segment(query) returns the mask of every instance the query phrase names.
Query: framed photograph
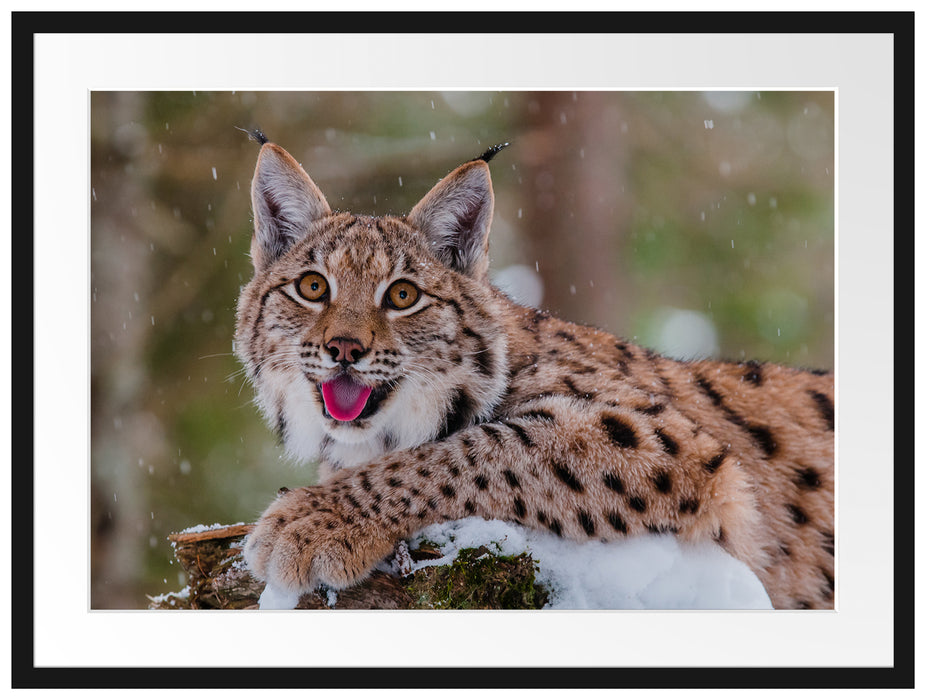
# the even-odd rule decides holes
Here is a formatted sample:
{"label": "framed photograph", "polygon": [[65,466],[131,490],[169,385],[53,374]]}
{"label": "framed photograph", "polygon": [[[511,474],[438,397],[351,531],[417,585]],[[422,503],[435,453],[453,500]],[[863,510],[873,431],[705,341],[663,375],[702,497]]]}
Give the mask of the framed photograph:
{"label": "framed photograph", "polygon": [[[272,24],[292,31],[260,34],[254,13],[187,14],[180,33],[174,14],[13,14],[13,44],[13,279],[31,291],[32,307],[13,309],[13,331],[33,343],[13,349],[14,523],[13,632],[31,642],[14,647],[13,686],[258,687],[912,687],[912,622],[902,613],[912,590],[911,477],[894,469],[893,435],[908,435],[909,409],[895,403],[893,360],[913,344],[908,329],[894,324],[894,305],[911,303],[894,292],[894,228],[912,226],[912,156],[900,145],[912,137],[913,13],[810,14],[729,14],[716,34],[711,14],[553,13],[443,14],[351,14],[349,32],[301,32],[298,27],[344,27],[345,15],[279,14]],[[238,297],[273,249],[260,241],[262,208],[250,189],[263,142],[278,144],[336,212],[403,217],[474,161],[490,175],[491,235],[485,278],[529,309],[591,327],[678,361],[721,358],[746,369],[781,364],[835,375],[835,403],[817,402],[835,437],[835,527],[826,532],[835,566],[825,571],[826,606],[795,597],[772,611],[776,591],[725,550],[722,531],[696,557],[681,551],[671,531],[654,523],[628,546],[602,544],[593,516],[577,521],[593,541],[575,558],[549,546],[559,533],[540,515],[548,539],[533,541],[529,527],[492,533],[516,554],[526,536],[538,559],[531,611],[342,610],[329,592],[330,610],[183,612],[199,594],[167,535],[255,521],[278,492],[314,483],[320,475],[286,431],[292,420],[259,393],[237,330],[249,317]],[[309,308],[327,292],[327,278],[325,286],[291,293],[288,303]],[[341,333],[325,352],[362,355],[368,349]],[[404,279],[392,312],[402,312],[422,292]],[[243,680],[208,671],[242,667],[275,671]],[[352,408],[319,388],[324,409],[335,416]],[[476,247],[447,264],[483,266]],[[803,492],[819,487],[821,475],[806,467]],[[726,407],[755,440],[755,423]],[[725,401],[702,380],[703,401]],[[345,667],[377,671],[343,681]],[[428,530],[426,540],[469,535]],[[679,446],[663,435],[663,453]]]}

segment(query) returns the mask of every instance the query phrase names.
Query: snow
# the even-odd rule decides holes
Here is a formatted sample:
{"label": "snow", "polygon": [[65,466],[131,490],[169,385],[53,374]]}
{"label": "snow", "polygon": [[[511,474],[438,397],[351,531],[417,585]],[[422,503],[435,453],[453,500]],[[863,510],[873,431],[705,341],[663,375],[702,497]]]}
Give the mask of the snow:
{"label": "snow", "polygon": [[188,599],[191,591],[189,585],[188,585],[178,592],[162,594],[154,596],[147,596],[150,602],[156,606],[160,606],[166,602],[172,605],[176,606],[176,599]]}
{"label": "snow", "polygon": [[[655,610],[739,610],[773,609],[769,598],[758,578],[741,562],[713,543],[692,544],[680,542],[674,535],[641,535],[607,543],[596,541],[578,542],[502,521],[474,517],[428,526],[409,541],[413,551],[425,540],[435,544],[443,554],[443,558],[410,563],[410,572],[433,566],[452,564],[460,550],[485,546],[498,555],[515,556],[528,552],[536,564],[536,581],[551,592],[545,609],[574,610],[640,609]],[[259,609],[294,609],[300,596],[268,584],[260,597]],[[337,598],[329,592],[329,605],[333,608]]]}
{"label": "snow", "polygon": [[288,591],[277,587],[268,582],[261,595],[259,601],[259,608],[262,610],[290,610],[295,608],[298,603],[299,598],[299,594]]}
{"label": "snow", "polygon": [[206,532],[212,530],[222,529],[230,527],[240,526],[246,524],[242,521],[232,524],[225,524],[215,523],[211,525],[199,524],[185,528],[186,529],[181,530],[179,534],[192,534]]}
{"label": "snow", "polygon": [[501,555],[517,555],[528,551],[537,565],[536,581],[551,590],[548,609],[712,609],[772,609],[769,598],[757,577],[743,564],[712,543],[694,545],[681,542],[672,535],[640,535],[609,543],[572,541],[498,520],[487,521],[476,517],[429,526],[411,541],[412,550],[424,539],[435,543],[446,555],[442,559],[423,561],[414,565],[413,570],[451,563],[459,550],[493,543]]}

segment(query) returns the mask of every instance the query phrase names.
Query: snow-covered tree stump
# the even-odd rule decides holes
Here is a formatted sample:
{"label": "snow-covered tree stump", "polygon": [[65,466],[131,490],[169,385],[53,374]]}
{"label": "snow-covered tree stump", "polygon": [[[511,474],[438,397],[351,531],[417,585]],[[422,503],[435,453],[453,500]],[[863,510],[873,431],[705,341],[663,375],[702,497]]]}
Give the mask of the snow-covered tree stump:
{"label": "snow-covered tree stump", "polygon": [[[500,556],[481,548],[461,550],[451,564],[421,568],[406,576],[377,569],[364,581],[354,587],[336,592],[319,590],[302,596],[296,608],[301,609],[452,609],[456,608],[491,609],[541,608],[545,603],[549,594],[534,581],[535,565],[529,555]],[[227,526],[199,527],[169,536],[178,562],[187,574],[188,584],[181,592],[149,597],[151,609],[256,609],[263,587],[245,568],[241,554],[244,538],[254,525],[239,524]],[[407,552],[412,562],[440,559],[443,555],[437,548],[426,542]]]}

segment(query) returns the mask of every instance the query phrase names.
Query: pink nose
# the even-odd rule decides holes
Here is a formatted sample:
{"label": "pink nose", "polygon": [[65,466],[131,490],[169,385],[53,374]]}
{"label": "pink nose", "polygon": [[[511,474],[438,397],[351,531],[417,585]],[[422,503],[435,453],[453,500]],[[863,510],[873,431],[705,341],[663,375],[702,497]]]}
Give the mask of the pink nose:
{"label": "pink nose", "polygon": [[351,338],[336,337],[329,341],[325,346],[331,354],[332,359],[337,362],[346,363],[353,363],[358,361],[367,351],[358,340]]}

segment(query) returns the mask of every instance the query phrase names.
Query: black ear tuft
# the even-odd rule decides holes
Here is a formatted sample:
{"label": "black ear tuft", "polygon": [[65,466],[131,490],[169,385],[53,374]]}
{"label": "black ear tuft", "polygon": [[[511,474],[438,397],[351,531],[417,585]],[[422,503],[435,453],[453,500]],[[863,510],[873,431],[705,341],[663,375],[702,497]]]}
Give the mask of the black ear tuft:
{"label": "black ear tuft", "polygon": [[246,129],[239,127],[234,127],[250,136],[251,140],[255,141],[262,146],[270,141],[260,129],[256,127],[252,129]]}
{"label": "black ear tuft", "polygon": [[482,161],[487,163],[498,153],[505,148],[510,145],[509,141],[504,143],[498,144],[491,147],[478,157],[473,159],[473,161]]}

